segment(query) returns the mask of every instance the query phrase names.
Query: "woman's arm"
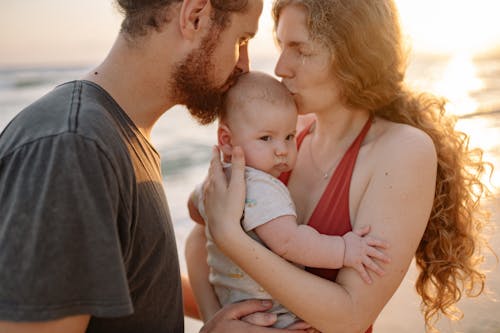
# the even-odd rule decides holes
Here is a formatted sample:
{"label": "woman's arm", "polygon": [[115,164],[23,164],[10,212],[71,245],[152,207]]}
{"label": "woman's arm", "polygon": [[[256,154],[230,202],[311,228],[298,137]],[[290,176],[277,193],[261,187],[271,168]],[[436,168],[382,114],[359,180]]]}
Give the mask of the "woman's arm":
{"label": "woman's arm", "polygon": [[[213,289],[208,280],[208,267],[206,259],[206,239],[203,226],[199,225],[195,225],[186,242],[186,260],[189,272],[190,286],[188,286],[189,282],[183,279],[183,289],[185,305],[190,305],[187,314],[196,319],[201,319],[207,324],[203,327],[202,332],[248,332],[298,333],[309,326],[305,324],[297,324],[294,330],[282,330],[265,328],[274,324],[277,318],[275,314],[265,312],[272,307],[272,302],[264,300],[248,300],[229,305],[221,308]],[[193,302],[187,294],[192,295],[196,300],[198,307]]]}
{"label": "woman's arm", "polygon": [[214,316],[217,311],[221,308],[217,298],[208,278],[209,274],[209,269],[207,263],[206,239],[204,230],[205,226],[198,224],[196,224],[186,240],[185,255],[188,273],[191,286],[199,311],[200,319],[205,322]]}
{"label": "woman's arm", "polygon": [[194,319],[201,319],[201,318],[195,297],[188,276],[182,275],[181,278],[182,287],[183,303],[184,315]]}
{"label": "woman's arm", "polygon": [[382,278],[373,276],[374,283],[370,285],[363,283],[352,268],[343,268],[340,272],[336,283],[324,280],[295,267],[250,239],[239,227],[239,217],[243,209],[244,188],[243,173],[244,162],[240,149],[233,156],[232,177],[228,187],[216,154],[211,164],[210,177],[206,187],[206,207],[210,207],[207,213],[210,230],[219,248],[266,289],[271,295],[304,320],[323,332],[363,332],[370,326],[402,281],[425,229],[432,206],[436,173],[436,157],[432,141],[420,131],[406,130],[378,144],[381,148],[373,150],[375,160],[372,176],[358,208],[354,225],[372,225],[371,235],[387,241],[391,246],[387,251],[392,263],[385,265],[386,275]]}

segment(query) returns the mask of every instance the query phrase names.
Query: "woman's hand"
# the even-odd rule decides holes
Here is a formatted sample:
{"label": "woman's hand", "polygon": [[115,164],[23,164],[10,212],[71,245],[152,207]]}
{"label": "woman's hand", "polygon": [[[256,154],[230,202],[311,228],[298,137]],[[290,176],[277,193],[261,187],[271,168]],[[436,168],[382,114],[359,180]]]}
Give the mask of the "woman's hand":
{"label": "woman's hand", "polygon": [[223,242],[230,237],[234,237],[239,232],[243,233],[240,224],[240,220],[243,213],[245,194],[245,189],[244,170],[245,164],[243,152],[240,147],[234,147],[232,154],[232,163],[230,181],[228,182],[224,173],[220,159],[220,153],[218,148],[214,147],[212,153],[213,154],[207,179],[204,185],[204,205],[207,218],[207,224],[212,236],[219,247],[223,248]]}

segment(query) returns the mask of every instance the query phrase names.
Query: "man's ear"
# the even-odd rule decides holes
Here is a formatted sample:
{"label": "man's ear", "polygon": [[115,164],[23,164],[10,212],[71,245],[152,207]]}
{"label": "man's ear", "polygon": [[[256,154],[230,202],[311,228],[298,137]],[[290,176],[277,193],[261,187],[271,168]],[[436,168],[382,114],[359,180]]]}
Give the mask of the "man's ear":
{"label": "man's ear", "polygon": [[232,136],[231,131],[227,125],[220,121],[217,132],[219,150],[220,149],[222,152],[225,160],[227,158],[225,157],[230,157],[232,153]]}
{"label": "man's ear", "polygon": [[180,26],[181,32],[184,37],[189,40],[194,40],[201,31],[201,36],[203,36],[207,33],[203,30],[209,29],[211,26],[211,22],[210,15],[212,8],[209,0],[184,0],[181,7],[180,14]]}

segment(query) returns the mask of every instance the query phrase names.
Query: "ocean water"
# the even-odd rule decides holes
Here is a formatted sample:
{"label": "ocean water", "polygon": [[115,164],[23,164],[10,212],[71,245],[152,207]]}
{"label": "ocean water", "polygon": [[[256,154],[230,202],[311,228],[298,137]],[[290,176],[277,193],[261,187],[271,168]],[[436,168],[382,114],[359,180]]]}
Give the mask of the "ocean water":
{"label": "ocean water", "polygon": [[[407,80],[414,87],[446,96],[450,101],[450,111],[460,117],[456,127],[470,135],[470,145],[485,149],[485,158],[498,168],[500,164],[500,53],[477,57],[472,57],[467,55],[445,56],[415,55],[411,60]],[[195,185],[203,180],[210,157],[211,146],[215,143],[216,125],[202,126],[197,125],[184,108],[177,106],[165,113],[155,126],[152,135],[152,141],[161,155],[165,189],[173,217],[181,263],[181,270],[185,272],[183,249],[186,237],[192,225],[189,219],[186,204],[188,196]],[[18,112],[37,98],[50,91],[55,85],[78,78],[90,70],[92,66],[60,67],[44,67],[0,68],[0,132]],[[258,58],[252,62],[252,69],[273,73],[274,59]],[[393,320],[384,319],[378,331],[401,331]],[[422,320],[418,316],[407,320],[418,321],[416,328],[410,328],[402,322],[405,332],[423,332]],[[492,178],[492,190],[498,195],[499,179],[497,171]],[[188,320],[186,332],[196,331],[199,326],[196,322]],[[418,304],[413,304],[408,311],[418,312]],[[493,291],[500,292],[500,286],[495,286]],[[495,206],[499,204],[499,200],[493,200]],[[500,313],[500,309],[497,304],[496,310]],[[497,268],[495,276],[499,277]]]}

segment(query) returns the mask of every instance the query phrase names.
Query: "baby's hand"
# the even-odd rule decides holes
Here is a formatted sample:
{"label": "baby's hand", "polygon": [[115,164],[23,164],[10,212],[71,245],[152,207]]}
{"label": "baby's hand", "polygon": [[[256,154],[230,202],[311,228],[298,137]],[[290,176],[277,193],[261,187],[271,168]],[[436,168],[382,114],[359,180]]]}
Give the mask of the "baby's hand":
{"label": "baby's hand", "polygon": [[390,258],[379,250],[382,249],[386,249],[390,246],[387,242],[379,240],[369,236],[365,236],[370,232],[370,226],[366,226],[359,229],[349,232],[342,236],[345,242],[344,258],[343,265],[346,267],[353,267],[361,276],[361,278],[367,283],[371,285],[372,281],[367,271],[367,269],[372,271],[381,276],[385,274],[381,267],[376,262],[374,258],[386,263],[390,262]]}

